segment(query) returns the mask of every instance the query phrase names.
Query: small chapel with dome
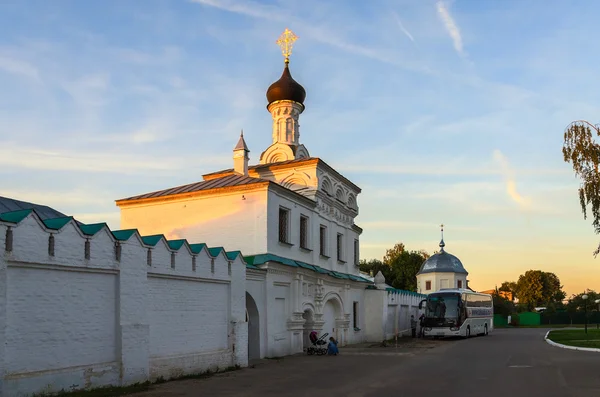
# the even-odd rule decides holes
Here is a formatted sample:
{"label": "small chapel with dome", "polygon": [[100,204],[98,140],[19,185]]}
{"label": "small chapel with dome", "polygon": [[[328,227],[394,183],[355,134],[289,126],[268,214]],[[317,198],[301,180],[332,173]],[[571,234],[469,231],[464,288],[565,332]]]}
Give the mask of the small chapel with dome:
{"label": "small chapel with dome", "polygon": [[467,279],[468,273],[459,258],[445,251],[445,244],[443,236],[443,225],[442,228],[442,237],[439,246],[441,250],[428,258],[422,265],[417,275],[417,287],[419,293],[428,294],[446,288],[468,288]]}

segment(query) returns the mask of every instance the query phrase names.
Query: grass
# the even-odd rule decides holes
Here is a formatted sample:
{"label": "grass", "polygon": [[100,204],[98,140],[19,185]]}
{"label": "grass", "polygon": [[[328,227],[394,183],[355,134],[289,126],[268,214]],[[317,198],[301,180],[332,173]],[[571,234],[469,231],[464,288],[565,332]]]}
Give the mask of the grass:
{"label": "grass", "polygon": [[62,390],[58,392],[45,392],[34,394],[32,397],[105,397],[110,397],[123,396],[150,390],[153,385],[164,383],[172,381],[177,381],[189,379],[202,379],[210,377],[218,373],[223,373],[241,369],[240,365],[235,365],[222,370],[216,369],[216,371],[211,371],[209,368],[206,372],[184,375],[165,380],[162,376],[153,382],[149,382],[137,383],[132,385],[120,387],[116,386],[100,387],[87,390],[78,390],[70,391]]}
{"label": "grass", "polygon": [[563,330],[551,331],[548,336],[548,339],[561,344],[578,347],[593,348],[600,348],[600,330],[588,328],[588,333],[586,334],[582,329],[572,330]]}

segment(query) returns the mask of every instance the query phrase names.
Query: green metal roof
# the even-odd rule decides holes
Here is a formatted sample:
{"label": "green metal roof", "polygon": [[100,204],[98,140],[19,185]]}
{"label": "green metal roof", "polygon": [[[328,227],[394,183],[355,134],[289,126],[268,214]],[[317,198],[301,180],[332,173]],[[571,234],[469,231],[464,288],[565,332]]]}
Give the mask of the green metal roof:
{"label": "green metal roof", "polygon": [[0,220],[5,222],[14,223],[16,224],[20,222],[33,212],[33,210],[31,209],[24,209],[26,210],[22,210],[7,212],[0,214]]}
{"label": "green metal roof", "polygon": [[224,247],[209,247],[208,249],[210,254],[214,257],[218,256],[221,252],[225,252],[226,251],[222,248]]}
{"label": "green metal roof", "polygon": [[105,223],[99,223],[95,224],[83,225],[78,225],[83,233],[87,235],[93,236],[105,227],[108,228],[108,225]]}
{"label": "green metal roof", "polygon": [[[71,216],[66,217],[62,216],[61,217],[45,219],[41,221],[47,229],[55,230],[59,230],[71,221],[77,222],[80,229],[85,235],[94,235],[105,227],[109,229],[115,239],[121,241],[125,241],[131,238],[135,233],[139,233],[137,229],[131,229],[111,231],[106,223],[100,223],[84,225],[78,222]],[[145,236],[141,237],[143,244],[150,246],[156,246],[160,240],[164,238],[171,250],[179,250],[184,244],[188,244],[191,250],[195,254],[199,254],[207,245],[203,243],[190,244],[186,239],[167,240],[162,233],[157,235]],[[20,222],[32,213],[36,213],[37,219],[41,219],[34,209],[25,209],[0,213],[0,221],[16,224]],[[209,247],[208,250],[211,256],[215,257],[222,253],[230,260],[236,260],[239,256],[245,261],[244,257],[240,251],[225,251],[223,247]],[[294,261],[286,259],[287,263],[293,266],[297,266]],[[246,263],[247,267],[259,269],[256,266]]]}
{"label": "green metal roof", "polygon": [[386,291],[389,292],[400,294],[409,295],[419,297],[426,297],[426,295],[425,294],[421,294],[413,291],[399,289],[391,288],[386,288]]}
{"label": "green metal roof", "polygon": [[180,239],[178,240],[171,240],[167,241],[169,247],[173,250],[178,250],[183,246],[186,241],[185,239]]}
{"label": "green metal roof", "polygon": [[143,235],[142,240],[146,245],[155,246],[163,237],[164,239],[164,235],[160,234],[156,235],[148,236],[144,236]]}
{"label": "green metal roof", "polygon": [[241,253],[240,251],[228,251],[230,252],[226,252],[226,256],[227,256],[229,260],[235,260],[239,255],[240,257]]}
{"label": "green metal roof", "polygon": [[122,230],[112,231],[112,233],[115,239],[121,241],[125,241],[127,240],[137,232],[137,229],[130,229],[126,230]]}
{"label": "green metal roof", "polygon": [[65,217],[55,218],[43,220],[44,225],[49,229],[55,230],[59,230],[71,221],[73,220],[73,216],[67,216],[69,217]]}
{"label": "green metal roof", "polygon": [[320,274],[326,274],[332,277],[340,279],[346,279],[359,282],[373,283],[371,281],[361,277],[344,273],[333,271],[331,271],[315,265],[311,265],[304,262],[298,261],[272,254],[260,254],[258,255],[246,256],[244,258],[249,268],[258,268],[257,266],[261,265],[267,262],[275,262],[294,267],[298,267],[314,271]]}
{"label": "green metal roof", "polygon": [[202,251],[203,248],[206,247],[206,244],[202,243],[198,243],[196,244],[190,244],[190,248],[193,253],[196,254],[197,254]]}

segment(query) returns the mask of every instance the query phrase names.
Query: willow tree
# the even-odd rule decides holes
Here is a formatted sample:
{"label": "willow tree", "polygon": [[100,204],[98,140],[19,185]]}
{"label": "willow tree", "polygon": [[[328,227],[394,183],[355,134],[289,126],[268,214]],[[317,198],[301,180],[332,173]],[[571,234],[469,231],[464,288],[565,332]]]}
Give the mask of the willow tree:
{"label": "willow tree", "polygon": [[[596,234],[600,234],[600,174],[599,170],[600,158],[600,144],[597,140],[600,136],[600,125],[595,126],[588,122],[580,120],[572,123],[565,129],[564,138],[563,154],[565,162],[571,163],[577,177],[581,179],[579,190],[580,203],[584,218],[587,219],[588,211],[588,206],[590,206],[593,219],[593,224]],[[595,258],[600,252],[600,244],[594,253]]]}

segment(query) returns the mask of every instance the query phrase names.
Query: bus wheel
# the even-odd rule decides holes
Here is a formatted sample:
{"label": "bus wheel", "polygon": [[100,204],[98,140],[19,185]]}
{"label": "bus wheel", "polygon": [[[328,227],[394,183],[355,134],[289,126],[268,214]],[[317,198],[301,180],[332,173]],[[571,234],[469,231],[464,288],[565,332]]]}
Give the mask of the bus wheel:
{"label": "bus wheel", "polygon": [[484,336],[487,336],[488,334],[488,328],[487,324],[485,324],[484,329]]}

